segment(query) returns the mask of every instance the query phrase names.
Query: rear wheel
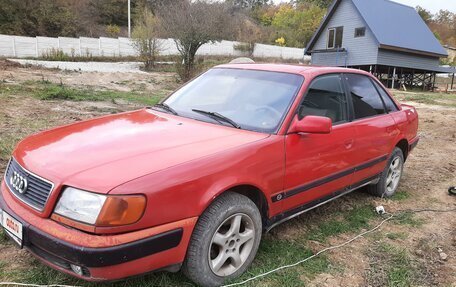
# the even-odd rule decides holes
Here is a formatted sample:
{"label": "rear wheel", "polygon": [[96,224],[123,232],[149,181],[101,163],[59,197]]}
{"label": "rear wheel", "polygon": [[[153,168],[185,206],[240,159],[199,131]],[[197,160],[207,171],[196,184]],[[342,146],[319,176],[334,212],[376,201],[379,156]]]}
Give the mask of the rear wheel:
{"label": "rear wheel", "polygon": [[220,286],[227,280],[233,279],[239,276],[250,266],[257,252],[261,238],[262,228],[261,215],[256,205],[248,198],[239,194],[228,192],[215,200],[201,216],[194,230],[189,245],[186,259],[183,266],[183,272],[193,281],[202,286]]}
{"label": "rear wheel", "polygon": [[403,153],[401,149],[396,147],[388,161],[387,165],[381,175],[379,182],[376,184],[368,186],[368,191],[372,194],[376,196],[383,197],[389,197],[393,196],[396,192],[400,182],[403,173],[404,157]]}

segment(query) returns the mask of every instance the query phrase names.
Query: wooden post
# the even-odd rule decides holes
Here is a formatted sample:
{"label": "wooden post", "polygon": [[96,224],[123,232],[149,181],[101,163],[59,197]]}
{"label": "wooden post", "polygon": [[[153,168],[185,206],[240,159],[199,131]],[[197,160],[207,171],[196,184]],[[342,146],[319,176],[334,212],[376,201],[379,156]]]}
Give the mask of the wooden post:
{"label": "wooden post", "polygon": [[386,86],[389,87],[390,72],[391,67],[389,65],[388,70],[387,79]]}
{"label": "wooden post", "polygon": [[422,86],[422,90],[425,91],[426,77],[426,73],[427,75],[426,71],[424,71],[423,76]]}
{"label": "wooden post", "polygon": [[452,76],[451,89],[452,91],[453,89],[454,81],[455,77],[455,73],[453,73]]}
{"label": "wooden post", "polygon": [[412,89],[415,85],[415,71],[413,68],[412,72],[412,76],[411,83]]}
{"label": "wooden post", "polygon": [[433,75],[433,80],[432,89],[431,87],[432,92],[434,92],[436,79],[436,72],[434,72]]}
{"label": "wooden post", "polygon": [[395,85],[396,70],[396,67],[393,68],[392,83],[392,89],[394,89]]}

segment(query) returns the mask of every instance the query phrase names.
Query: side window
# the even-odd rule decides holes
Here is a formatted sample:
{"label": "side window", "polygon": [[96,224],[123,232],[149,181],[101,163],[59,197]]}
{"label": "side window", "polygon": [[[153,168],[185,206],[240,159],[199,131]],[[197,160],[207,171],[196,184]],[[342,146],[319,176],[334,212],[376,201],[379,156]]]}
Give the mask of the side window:
{"label": "side window", "polygon": [[322,116],[331,118],[333,123],[340,123],[348,120],[347,111],[347,103],[340,75],[333,74],[335,75],[329,75],[318,77],[312,82],[306,95],[299,109],[298,115],[300,119],[308,115]]}
{"label": "side window", "polygon": [[343,33],[343,27],[335,27],[337,28],[332,28],[328,29],[328,35],[327,48],[329,49],[340,48],[342,47]]}
{"label": "side window", "polygon": [[328,32],[328,43],[327,48],[329,49],[333,49],[335,46],[335,29],[329,29]]}
{"label": "side window", "polygon": [[366,28],[364,27],[358,27],[360,28],[355,28],[355,34],[354,36],[355,38],[359,37],[363,37],[365,36]]}
{"label": "side window", "polygon": [[335,44],[336,48],[340,48],[342,47],[343,35],[343,27],[337,27],[336,29]]}
{"label": "side window", "polygon": [[375,86],[376,86],[384,102],[388,112],[393,112],[398,111],[398,109],[396,105],[389,95],[384,89],[384,88],[380,86],[377,82],[373,81]]}
{"label": "side window", "polygon": [[351,74],[347,74],[346,77],[350,88],[351,96],[353,102],[354,112],[355,119],[359,119],[378,115],[386,113],[383,103],[376,89],[373,84],[369,78],[363,75]]}

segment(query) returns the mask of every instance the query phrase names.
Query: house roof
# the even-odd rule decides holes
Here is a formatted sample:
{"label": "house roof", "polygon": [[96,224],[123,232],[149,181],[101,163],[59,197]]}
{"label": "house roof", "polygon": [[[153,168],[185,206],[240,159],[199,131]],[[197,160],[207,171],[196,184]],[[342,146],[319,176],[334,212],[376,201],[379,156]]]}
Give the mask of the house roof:
{"label": "house roof", "polygon": [[[421,54],[436,56],[448,56],[447,52],[442,46],[414,8],[388,0],[351,0],[369,28],[375,36],[380,48],[389,49]],[[335,0],[323,22],[309,43],[307,50],[311,51],[313,46],[327,23],[334,13],[342,0]]]}

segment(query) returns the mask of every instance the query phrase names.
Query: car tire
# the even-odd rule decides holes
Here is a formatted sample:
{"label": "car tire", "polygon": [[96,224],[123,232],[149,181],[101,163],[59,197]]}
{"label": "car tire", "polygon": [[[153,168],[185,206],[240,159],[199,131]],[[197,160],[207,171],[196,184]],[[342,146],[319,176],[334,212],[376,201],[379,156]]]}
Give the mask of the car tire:
{"label": "car tire", "polygon": [[218,197],[205,211],[200,217],[196,225],[190,240],[186,258],[182,267],[183,273],[190,279],[201,286],[219,286],[228,281],[238,277],[250,266],[257,252],[260,242],[262,234],[262,222],[260,213],[256,205],[247,197],[237,193],[227,192]]}
{"label": "car tire", "polygon": [[404,161],[404,157],[403,153],[401,149],[396,147],[393,151],[381,176],[377,184],[369,185],[367,188],[368,192],[376,196],[384,198],[385,197],[387,198],[393,196],[396,192],[400,182],[403,172]]}

